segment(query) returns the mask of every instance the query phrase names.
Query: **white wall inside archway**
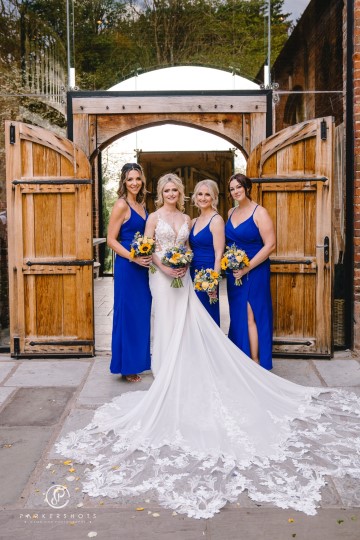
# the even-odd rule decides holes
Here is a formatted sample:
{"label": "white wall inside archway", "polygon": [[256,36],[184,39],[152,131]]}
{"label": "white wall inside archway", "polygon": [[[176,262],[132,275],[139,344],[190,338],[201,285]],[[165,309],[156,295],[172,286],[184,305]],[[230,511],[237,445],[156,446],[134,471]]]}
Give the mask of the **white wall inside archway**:
{"label": "white wall inside archway", "polygon": [[[114,181],[117,182],[117,175],[123,164],[129,161],[135,161],[138,150],[145,151],[208,151],[233,149],[229,142],[217,136],[197,129],[182,126],[165,125],[144,129],[123,137],[109,146],[103,153],[103,162],[107,168],[107,176],[114,177]],[[112,91],[122,91],[199,90],[256,90],[260,87],[251,81],[235,74],[217,69],[193,66],[178,66],[155,70],[137,75],[119,83],[108,89]],[[245,158],[239,150],[235,150],[235,170],[244,171],[246,166]],[[110,180],[109,184],[114,183]]]}

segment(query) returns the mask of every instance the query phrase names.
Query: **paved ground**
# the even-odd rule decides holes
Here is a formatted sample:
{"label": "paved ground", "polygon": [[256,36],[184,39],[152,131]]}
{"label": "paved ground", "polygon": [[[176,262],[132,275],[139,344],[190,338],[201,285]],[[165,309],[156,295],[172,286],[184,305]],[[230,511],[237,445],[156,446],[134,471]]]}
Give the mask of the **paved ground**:
{"label": "paved ground", "polygon": [[[54,451],[54,442],[69,430],[87,425],[96,407],[125,391],[133,390],[134,386],[109,373],[112,302],[112,279],[97,279],[95,283],[97,357],[88,359],[13,360],[9,355],[0,355],[0,508],[0,539],[67,540],[89,538],[130,540],[134,539],[185,540],[201,539],[222,540],[279,540],[295,538],[299,540],[360,540],[360,483],[330,479],[322,497],[321,508],[316,516],[309,516],[293,511],[282,510],[266,505],[257,505],[244,495],[236,504],[229,504],[211,520],[194,520],[166,510],[149,501],[138,500],[139,511],[134,505],[122,505],[113,500],[89,498],[81,493],[82,467],[65,464]],[[360,360],[348,350],[336,354],[333,360],[303,360],[275,359],[274,373],[303,385],[341,387],[350,389],[360,395]],[[46,501],[57,484],[66,484],[69,495],[68,505],[61,509],[53,509]],[[222,294],[222,312],[223,330],[227,330],[228,318],[226,299]],[[149,388],[152,378],[149,372],[135,389]]]}

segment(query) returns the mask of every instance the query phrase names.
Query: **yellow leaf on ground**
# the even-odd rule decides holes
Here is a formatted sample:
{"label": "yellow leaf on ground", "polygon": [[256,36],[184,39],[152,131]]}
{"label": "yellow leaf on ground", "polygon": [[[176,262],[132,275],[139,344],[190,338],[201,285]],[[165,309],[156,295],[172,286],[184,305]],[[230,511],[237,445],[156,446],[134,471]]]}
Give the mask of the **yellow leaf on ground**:
{"label": "yellow leaf on ground", "polygon": [[137,506],[136,511],[142,511],[145,509],[142,507],[138,507]]}

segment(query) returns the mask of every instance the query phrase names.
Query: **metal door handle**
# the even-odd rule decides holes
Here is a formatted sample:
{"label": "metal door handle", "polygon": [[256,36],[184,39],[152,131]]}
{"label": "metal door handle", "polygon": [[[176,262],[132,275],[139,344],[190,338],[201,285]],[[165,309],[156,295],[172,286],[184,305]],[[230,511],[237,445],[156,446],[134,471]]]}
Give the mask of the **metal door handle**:
{"label": "metal door handle", "polygon": [[326,236],[324,238],[324,244],[320,245],[316,245],[316,248],[323,248],[324,250],[324,262],[327,263],[329,262],[330,247],[329,238],[330,237]]}

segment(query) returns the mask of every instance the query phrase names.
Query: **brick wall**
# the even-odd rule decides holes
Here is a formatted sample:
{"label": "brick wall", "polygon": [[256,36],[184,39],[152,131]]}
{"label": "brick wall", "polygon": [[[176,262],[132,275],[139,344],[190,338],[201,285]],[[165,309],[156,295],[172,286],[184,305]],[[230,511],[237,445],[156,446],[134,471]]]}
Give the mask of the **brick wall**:
{"label": "brick wall", "polygon": [[[303,15],[275,62],[272,71],[272,81],[279,83],[279,89],[285,91],[299,90],[312,91],[342,91],[343,87],[343,12],[344,0],[312,0]],[[340,124],[343,120],[343,94],[312,94],[283,94],[275,110],[275,119],[276,131],[293,124],[307,119],[330,115],[334,116],[336,125]],[[293,109],[297,109],[296,115]]]}
{"label": "brick wall", "polygon": [[354,144],[355,148],[354,163],[355,167],[354,174],[354,317],[355,321],[354,328],[354,348],[360,351],[360,0],[354,0],[354,42],[353,69],[354,91]]}

